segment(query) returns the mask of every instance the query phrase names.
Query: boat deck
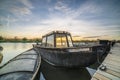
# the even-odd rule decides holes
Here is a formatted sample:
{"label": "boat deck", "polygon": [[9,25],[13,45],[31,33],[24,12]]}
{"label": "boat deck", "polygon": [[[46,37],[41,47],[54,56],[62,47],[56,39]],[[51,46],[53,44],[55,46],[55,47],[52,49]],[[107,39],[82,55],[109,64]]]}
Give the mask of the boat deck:
{"label": "boat deck", "polygon": [[103,62],[93,76],[91,80],[120,80],[120,43],[116,43],[112,48],[111,50]]}
{"label": "boat deck", "polygon": [[[37,53],[32,49],[29,50],[24,52],[12,59],[1,67],[0,70],[0,80],[9,80],[7,79],[12,80],[21,80],[19,79],[24,80],[33,80],[35,77],[39,69],[41,61],[41,57],[37,54],[39,53]],[[12,77],[13,76],[15,77]]]}

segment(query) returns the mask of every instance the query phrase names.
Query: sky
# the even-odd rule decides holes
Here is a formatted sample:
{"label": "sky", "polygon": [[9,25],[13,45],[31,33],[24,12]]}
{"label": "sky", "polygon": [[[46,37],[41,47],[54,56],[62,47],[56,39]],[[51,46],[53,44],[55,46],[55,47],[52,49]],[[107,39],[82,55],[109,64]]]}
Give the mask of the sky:
{"label": "sky", "polygon": [[38,38],[47,33],[51,31],[58,30],[62,30],[70,32],[72,35],[73,36],[78,36],[86,39],[87,38],[93,38],[97,36],[97,38],[102,39],[112,39],[120,40],[120,0],[0,0],[0,36],[7,37],[13,37],[17,36],[18,37],[22,37],[33,38],[38,37]]}

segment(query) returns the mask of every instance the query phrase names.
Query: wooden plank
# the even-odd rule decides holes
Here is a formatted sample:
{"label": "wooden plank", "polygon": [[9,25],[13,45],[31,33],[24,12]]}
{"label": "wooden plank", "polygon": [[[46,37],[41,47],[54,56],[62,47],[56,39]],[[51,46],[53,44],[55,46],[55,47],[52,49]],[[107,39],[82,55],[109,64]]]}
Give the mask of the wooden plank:
{"label": "wooden plank", "polygon": [[102,71],[98,69],[94,75],[93,76],[91,80],[120,80],[120,44],[115,44],[114,48],[113,46],[110,52],[105,59],[102,64],[106,66],[107,70],[106,68],[106,71]]}
{"label": "wooden plank", "polygon": [[110,63],[114,65],[112,66],[119,66],[120,68],[120,62],[119,61],[115,61],[110,59],[107,59],[103,62],[108,63]]}
{"label": "wooden plank", "polygon": [[95,77],[94,77],[90,80],[100,80],[98,79]]}
{"label": "wooden plank", "polygon": [[113,80],[109,78],[104,76],[105,75],[98,74],[100,73],[95,73],[94,77],[98,79],[99,80]]}
{"label": "wooden plank", "polygon": [[120,45],[119,47],[114,47],[110,50],[119,50]]}
{"label": "wooden plank", "polygon": [[105,72],[106,72],[113,75],[117,77],[120,77],[120,72],[117,72],[112,70],[108,68],[107,69]]}
{"label": "wooden plank", "polygon": [[110,51],[110,53],[114,54],[112,55],[120,56],[120,50],[116,50],[114,51]]}
{"label": "wooden plank", "polygon": [[119,63],[116,61],[104,59],[106,60],[102,63],[108,63],[113,65],[114,66],[119,66],[120,68],[120,63]]}
{"label": "wooden plank", "polygon": [[118,63],[118,66],[120,66],[120,62],[117,57],[116,59],[115,59],[111,57],[112,58],[109,58],[107,57],[104,62],[106,62],[110,61],[114,63]]}
{"label": "wooden plank", "polygon": [[112,54],[108,54],[106,58],[106,59],[110,59],[118,61],[120,61],[120,59],[117,58],[120,58],[119,56]]}
{"label": "wooden plank", "polygon": [[[99,69],[96,73],[103,75],[108,78],[112,80],[120,80],[120,78],[110,74],[100,70]],[[103,78],[103,80],[104,80],[104,79]]]}
{"label": "wooden plank", "polygon": [[117,48],[113,49],[109,52],[118,52],[120,50]]}
{"label": "wooden plank", "polygon": [[109,63],[105,64],[102,65],[104,65],[109,69],[110,69],[116,72],[120,72],[120,67],[116,66],[114,66],[111,64],[107,64]]}

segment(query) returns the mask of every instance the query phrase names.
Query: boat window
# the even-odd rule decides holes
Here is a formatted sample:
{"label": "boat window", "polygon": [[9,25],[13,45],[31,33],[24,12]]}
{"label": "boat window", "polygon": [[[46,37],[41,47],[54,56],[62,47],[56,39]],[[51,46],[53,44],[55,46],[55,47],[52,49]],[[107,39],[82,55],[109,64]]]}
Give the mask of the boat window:
{"label": "boat window", "polygon": [[42,46],[44,46],[45,48],[46,44],[46,38],[45,36],[42,40]]}
{"label": "boat window", "polygon": [[64,35],[60,34],[57,34],[56,37],[56,47],[68,47],[67,44],[66,36],[63,34]]}
{"label": "boat window", "polygon": [[54,35],[51,35],[47,37],[47,47],[54,47]]}
{"label": "boat window", "polygon": [[73,47],[72,40],[70,36],[71,35],[67,35],[69,46],[69,47]]}

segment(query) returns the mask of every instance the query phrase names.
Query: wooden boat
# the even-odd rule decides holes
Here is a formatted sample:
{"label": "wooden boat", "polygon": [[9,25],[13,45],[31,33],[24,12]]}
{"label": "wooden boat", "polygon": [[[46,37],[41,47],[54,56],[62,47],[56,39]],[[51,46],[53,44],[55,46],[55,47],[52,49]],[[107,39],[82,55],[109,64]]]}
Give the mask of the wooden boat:
{"label": "wooden boat", "polygon": [[51,32],[47,34],[42,37],[42,43],[39,45],[40,44],[34,45],[35,50],[39,53],[40,53],[42,59],[43,59],[47,62],[55,66],[62,67],[85,67],[90,65],[96,62],[96,56],[97,58],[96,49],[97,46],[84,47],[78,48],[73,46],[71,35],[69,32],[61,31],[54,31],[52,32]]}
{"label": "wooden boat", "polygon": [[0,68],[0,80],[34,80],[39,77],[38,75],[39,67],[40,69],[41,57],[32,49],[29,50],[25,52],[24,52],[16,57],[12,59],[8,62],[2,66]]}

